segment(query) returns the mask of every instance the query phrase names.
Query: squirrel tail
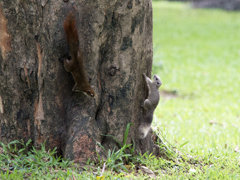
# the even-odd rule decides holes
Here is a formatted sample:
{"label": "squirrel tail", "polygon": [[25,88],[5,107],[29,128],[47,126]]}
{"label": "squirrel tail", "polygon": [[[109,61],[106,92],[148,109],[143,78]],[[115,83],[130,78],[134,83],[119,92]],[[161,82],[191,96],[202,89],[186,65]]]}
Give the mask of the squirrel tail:
{"label": "squirrel tail", "polygon": [[69,46],[70,50],[70,52],[73,56],[72,52],[73,53],[76,55],[78,55],[74,53],[77,53],[79,48],[79,43],[78,34],[76,26],[76,21],[75,16],[71,10],[70,12],[66,18],[63,24],[65,32],[67,36]]}
{"label": "squirrel tail", "polygon": [[151,125],[152,123],[154,110],[148,110],[148,111],[145,117],[143,122],[141,124],[139,128],[139,135],[140,139],[144,139],[147,135],[150,129],[151,129]]}

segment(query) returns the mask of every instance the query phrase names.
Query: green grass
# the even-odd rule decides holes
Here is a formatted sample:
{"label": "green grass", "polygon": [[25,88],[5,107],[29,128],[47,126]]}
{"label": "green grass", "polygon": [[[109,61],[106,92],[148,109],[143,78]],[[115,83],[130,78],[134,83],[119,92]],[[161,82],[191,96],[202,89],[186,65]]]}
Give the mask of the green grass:
{"label": "green grass", "polygon": [[[168,141],[174,146],[178,147],[183,143],[188,142],[181,150],[194,156],[207,157],[211,155],[210,159],[214,159],[213,163],[213,167],[206,166],[207,171],[201,173],[195,177],[206,179],[207,177],[214,178],[218,173],[223,174],[217,178],[223,179],[232,178],[240,179],[240,153],[234,152],[235,147],[240,144],[240,54],[240,12],[229,12],[218,10],[191,9],[189,5],[183,3],[153,2],[153,16],[154,26],[153,31],[154,53],[154,62],[153,73],[157,74],[161,77],[163,84],[161,87],[161,101],[155,114],[155,125],[160,128]],[[163,94],[171,94],[172,91],[177,92],[177,98],[168,99]],[[181,176],[186,177],[186,173]]]}
{"label": "green grass", "polygon": [[[99,162],[88,162],[86,167],[78,166],[67,160],[54,158],[55,150],[46,152],[43,144],[40,150],[34,149],[26,153],[27,145],[22,144],[24,148],[20,151],[15,148],[16,141],[0,149],[0,179],[85,179],[113,180],[122,179],[149,179],[149,176],[135,170],[142,165],[153,171],[158,179],[240,179],[240,152],[235,152],[236,145],[240,146],[240,77],[238,73],[240,73],[240,13],[215,10],[191,9],[188,4],[161,1],[153,3],[153,17],[154,25],[153,30],[154,52],[153,72],[161,77],[163,84],[160,89],[162,97],[155,113],[154,129],[161,131],[160,135],[178,150],[178,156],[171,160],[157,158],[146,154],[132,157],[134,146],[126,145],[126,140],[130,126],[129,123],[124,136],[124,141],[120,150],[106,152],[107,158],[104,162],[99,156]],[[127,168],[129,173],[124,172],[123,162],[129,162]],[[101,173],[104,165],[106,168],[101,179]],[[170,154],[172,148],[167,142],[169,149]]]}

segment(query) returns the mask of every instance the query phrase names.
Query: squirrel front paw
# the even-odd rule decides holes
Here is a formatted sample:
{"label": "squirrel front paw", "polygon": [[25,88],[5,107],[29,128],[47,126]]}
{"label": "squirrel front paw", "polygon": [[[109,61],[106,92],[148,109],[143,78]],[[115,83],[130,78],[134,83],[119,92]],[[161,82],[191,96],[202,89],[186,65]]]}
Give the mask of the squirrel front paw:
{"label": "squirrel front paw", "polygon": [[140,139],[144,139],[145,137],[144,133],[140,132],[139,133],[139,137]]}

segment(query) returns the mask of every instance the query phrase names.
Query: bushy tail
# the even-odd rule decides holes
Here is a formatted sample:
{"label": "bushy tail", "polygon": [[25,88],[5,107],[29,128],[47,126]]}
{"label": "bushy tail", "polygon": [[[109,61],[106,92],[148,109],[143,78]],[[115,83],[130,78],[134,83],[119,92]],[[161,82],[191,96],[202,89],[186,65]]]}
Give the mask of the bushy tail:
{"label": "bushy tail", "polygon": [[76,26],[76,21],[75,16],[71,10],[70,12],[66,18],[63,24],[65,32],[67,36],[69,46],[71,55],[77,55],[74,53],[77,53],[79,48],[79,43],[78,34]]}
{"label": "bushy tail", "polygon": [[151,129],[151,125],[152,123],[154,110],[149,110],[146,114],[145,118],[144,119],[139,128],[139,137],[140,139],[144,139],[147,135],[150,129]]}

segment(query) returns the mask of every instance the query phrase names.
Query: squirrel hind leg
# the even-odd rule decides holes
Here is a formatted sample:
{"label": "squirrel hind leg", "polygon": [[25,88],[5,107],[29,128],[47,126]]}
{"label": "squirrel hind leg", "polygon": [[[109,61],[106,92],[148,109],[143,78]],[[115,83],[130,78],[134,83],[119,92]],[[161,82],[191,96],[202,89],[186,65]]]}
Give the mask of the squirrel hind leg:
{"label": "squirrel hind leg", "polygon": [[78,87],[80,86],[76,83],[73,88],[72,91],[72,95],[74,91],[75,92],[80,92],[87,96],[88,94],[80,87]]}
{"label": "squirrel hind leg", "polygon": [[79,88],[77,84],[76,83],[72,89],[71,94],[72,97],[74,93],[77,92],[82,92]]}
{"label": "squirrel hind leg", "polygon": [[141,124],[139,128],[139,137],[140,139],[144,139],[147,135],[149,131],[151,128],[151,124],[147,124],[143,123],[145,124]]}
{"label": "squirrel hind leg", "polygon": [[144,102],[143,107],[146,111],[147,110],[151,108],[151,103],[147,98]]}
{"label": "squirrel hind leg", "polygon": [[68,59],[64,58],[64,69],[65,67],[66,71],[71,72],[73,72],[75,67],[73,61]]}
{"label": "squirrel hind leg", "polygon": [[82,91],[77,84],[77,82],[72,89],[72,92],[82,92]]}

